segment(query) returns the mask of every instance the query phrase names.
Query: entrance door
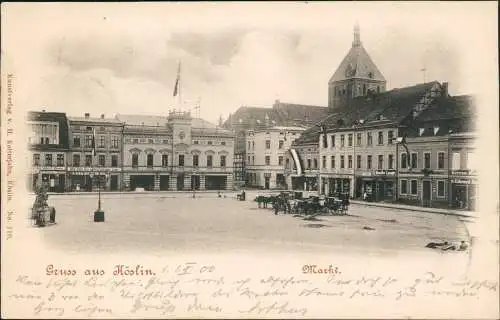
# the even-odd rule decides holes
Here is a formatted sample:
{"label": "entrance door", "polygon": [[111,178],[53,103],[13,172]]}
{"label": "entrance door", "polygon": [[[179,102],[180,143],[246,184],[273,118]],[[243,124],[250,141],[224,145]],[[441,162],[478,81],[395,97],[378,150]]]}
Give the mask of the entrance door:
{"label": "entrance door", "polygon": [[383,181],[379,181],[377,184],[377,196],[376,201],[382,201],[384,198],[385,188],[384,183]]}
{"label": "entrance door", "polygon": [[200,186],[200,176],[198,175],[192,175],[191,178],[191,189],[194,190],[199,190]]}
{"label": "entrance door", "polygon": [[177,190],[183,190],[184,188],[184,174],[178,174],[177,179]]}
{"label": "entrance door", "polygon": [[111,175],[110,182],[110,187],[111,191],[117,191],[118,189],[118,176],[116,175]]}
{"label": "entrance door", "polygon": [[428,207],[430,206],[431,198],[431,181],[427,180],[424,180],[423,183],[422,198],[424,207]]}
{"label": "entrance door", "polygon": [[271,188],[270,187],[270,177],[265,177],[265,184],[264,188],[267,189]]}

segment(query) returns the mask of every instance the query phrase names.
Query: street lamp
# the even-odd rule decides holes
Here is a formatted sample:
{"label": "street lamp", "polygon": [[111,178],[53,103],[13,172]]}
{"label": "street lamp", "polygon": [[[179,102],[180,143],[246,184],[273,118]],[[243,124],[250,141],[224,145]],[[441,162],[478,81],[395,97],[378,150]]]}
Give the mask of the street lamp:
{"label": "street lamp", "polygon": [[[92,191],[93,183],[93,178],[95,177],[97,178],[98,186],[98,207],[94,212],[94,222],[104,222],[104,212],[101,207],[101,200],[100,179],[100,175],[97,175],[94,171],[93,165],[94,159],[92,159],[91,162],[91,175],[90,173],[91,181],[91,189]],[[87,127],[87,131],[91,131],[92,133],[92,149],[93,147],[92,153],[95,158],[96,153],[95,152],[95,132],[91,127]]]}

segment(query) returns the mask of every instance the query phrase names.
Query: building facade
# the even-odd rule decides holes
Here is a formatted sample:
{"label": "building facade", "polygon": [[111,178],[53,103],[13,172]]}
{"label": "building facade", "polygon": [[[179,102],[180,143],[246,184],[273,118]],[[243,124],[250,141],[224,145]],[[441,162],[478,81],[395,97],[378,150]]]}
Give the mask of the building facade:
{"label": "building facade", "polygon": [[118,115],[117,118],[125,124],[124,129],[123,171],[125,190],[135,190],[139,188],[150,191],[171,190],[233,190],[233,168],[234,134],[230,131],[211,124],[201,119],[192,118],[189,112],[169,112],[169,117],[130,115]]}
{"label": "building facade", "polygon": [[300,127],[294,127],[275,126],[271,127],[247,131],[245,152],[246,156],[246,167],[247,179],[249,186],[267,189],[288,189],[288,184],[285,171],[287,160],[287,153],[293,141],[299,137],[304,128]]}
{"label": "building facade", "polygon": [[29,112],[27,116],[27,123],[29,159],[28,167],[31,169],[28,178],[28,190],[35,191],[37,186],[44,180],[48,183],[50,192],[63,192],[66,190],[68,181],[66,161],[67,153],[69,149],[68,136],[68,121],[65,113],[51,112]]}
{"label": "building facade", "polygon": [[[68,153],[67,166],[69,182],[67,191],[94,191],[98,188],[105,191],[117,191],[122,190],[122,177],[121,173],[122,169],[123,125],[120,121],[111,118],[107,118],[103,115],[97,118],[91,118],[89,113],[85,113],[84,117],[69,117],[69,139],[70,149]],[[92,154],[92,146],[93,132],[95,132],[95,143],[96,155]]]}

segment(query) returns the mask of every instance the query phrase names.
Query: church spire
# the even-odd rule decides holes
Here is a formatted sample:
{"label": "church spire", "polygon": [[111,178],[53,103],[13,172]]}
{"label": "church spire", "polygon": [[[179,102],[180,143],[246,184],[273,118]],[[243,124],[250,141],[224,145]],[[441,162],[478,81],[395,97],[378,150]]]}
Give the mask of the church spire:
{"label": "church spire", "polygon": [[358,22],[357,21],[354,27],[354,39],[352,45],[353,47],[357,47],[361,46],[360,35],[360,30]]}

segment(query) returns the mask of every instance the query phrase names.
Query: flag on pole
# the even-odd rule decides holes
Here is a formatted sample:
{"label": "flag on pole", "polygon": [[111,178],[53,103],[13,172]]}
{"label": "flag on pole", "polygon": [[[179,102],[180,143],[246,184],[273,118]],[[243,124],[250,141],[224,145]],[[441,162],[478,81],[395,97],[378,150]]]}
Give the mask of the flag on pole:
{"label": "flag on pole", "polygon": [[95,128],[92,128],[92,145],[91,143],[92,149],[92,156],[95,156],[96,154],[96,141],[95,141],[96,139]]}
{"label": "flag on pole", "polygon": [[177,73],[177,75],[174,88],[173,95],[174,97],[178,95],[180,90],[179,85],[180,87],[180,77],[181,65],[179,61],[179,63]]}

